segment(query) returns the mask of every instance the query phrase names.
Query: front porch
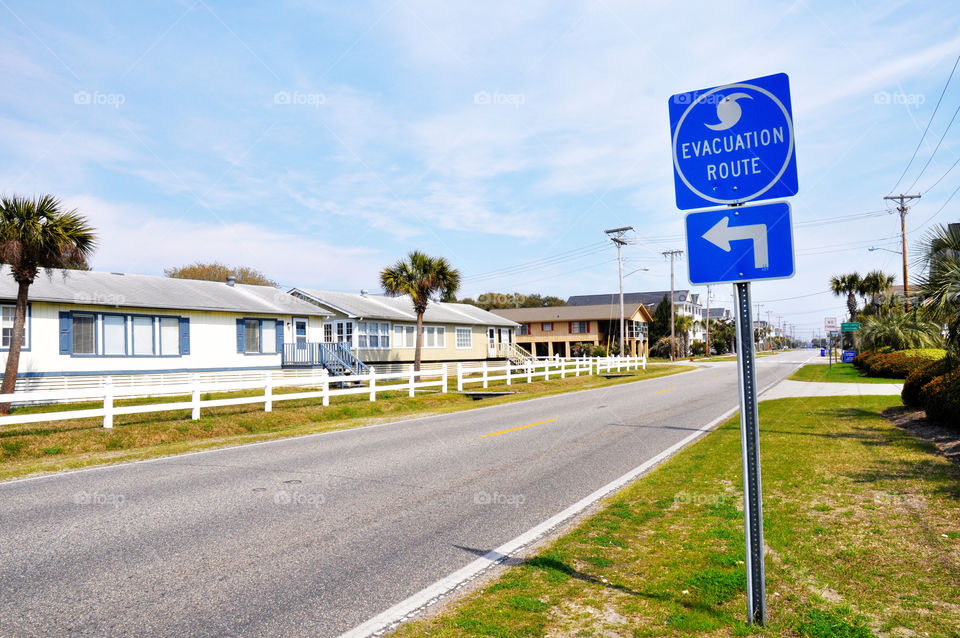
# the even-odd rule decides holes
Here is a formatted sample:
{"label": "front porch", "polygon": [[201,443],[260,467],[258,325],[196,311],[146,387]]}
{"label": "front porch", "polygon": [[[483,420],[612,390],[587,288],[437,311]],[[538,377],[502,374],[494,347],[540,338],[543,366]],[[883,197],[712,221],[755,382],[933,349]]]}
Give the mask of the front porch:
{"label": "front porch", "polygon": [[284,344],[282,356],[282,368],[298,368],[321,367],[327,369],[332,375],[339,376],[349,374],[363,374],[369,371],[369,367],[352,353],[347,342],[299,342]]}

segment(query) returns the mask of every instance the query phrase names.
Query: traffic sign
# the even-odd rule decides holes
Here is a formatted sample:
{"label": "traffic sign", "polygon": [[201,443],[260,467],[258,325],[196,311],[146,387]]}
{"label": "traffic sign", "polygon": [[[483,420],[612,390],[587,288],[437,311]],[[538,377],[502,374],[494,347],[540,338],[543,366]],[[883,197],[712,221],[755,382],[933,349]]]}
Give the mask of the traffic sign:
{"label": "traffic sign", "polygon": [[788,278],[794,275],[794,256],[790,205],[786,202],[775,202],[760,205],[687,213],[685,221],[690,281],[694,284],[706,284]]}
{"label": "traffic sign", "polygon": [[781,73],[717,87],[673,95],[669,102],[669,110],[677,208],[684,210],[786,197],[797,194],[798,186],[793,125],[788,75]]}
{"label": "traffic sign", "polygon": [[838,329],[838,322],[836,317],[826,317],[824,326],[826,331],[834,331]]}
{"label": "traffic sign", "polygon": [[841,328],[843,332],[857,332],[860,328],[860,322],[845,322],[841,324]]}

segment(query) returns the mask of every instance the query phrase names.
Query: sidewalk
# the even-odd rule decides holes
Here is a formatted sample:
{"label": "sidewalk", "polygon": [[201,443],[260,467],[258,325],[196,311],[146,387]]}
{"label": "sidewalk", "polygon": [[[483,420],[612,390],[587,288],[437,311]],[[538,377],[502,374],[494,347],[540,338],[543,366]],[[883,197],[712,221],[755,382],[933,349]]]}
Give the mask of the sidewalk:
{"label": "sidewalk", "polygon": [[761,396],[761,400],[795,397],[844,396],[899,395],[902,389],[902,384],[896,383],[851,383],[813,382],[784,380]]}

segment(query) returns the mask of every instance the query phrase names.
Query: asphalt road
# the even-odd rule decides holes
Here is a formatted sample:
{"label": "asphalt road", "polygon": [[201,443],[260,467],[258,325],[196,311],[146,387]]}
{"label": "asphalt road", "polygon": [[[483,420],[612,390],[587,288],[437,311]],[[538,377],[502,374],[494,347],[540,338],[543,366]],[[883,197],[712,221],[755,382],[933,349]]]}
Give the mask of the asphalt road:
{"label": "asphalt road", "polygon": [[[0,636],[43,635],[115,636],[337,636],[518,535],[632,469],[737,404],[737,379],[733,362],[675,376],[417,420],[0,484]],[[810,355],[810,351],[758,358],[760,388],[782,378]]]}

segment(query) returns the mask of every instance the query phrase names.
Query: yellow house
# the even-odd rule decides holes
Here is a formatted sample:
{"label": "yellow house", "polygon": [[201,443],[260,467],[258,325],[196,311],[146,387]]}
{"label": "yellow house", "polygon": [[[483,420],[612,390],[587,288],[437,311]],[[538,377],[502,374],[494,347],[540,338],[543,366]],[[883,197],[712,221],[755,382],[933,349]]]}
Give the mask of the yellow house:
{"label": "yellow house", "polygon": [[[492,313],[520,324],[516,336],[517,345],[536,356],[573,356],[575,344],[608,347],[619,343],[620,305],[616,304],[527,308],[493,309]],[[647,336],[649,324],[653,319],[643,304],[626,304],[624,308],[625,329],[627,334],[624,354],[633,355],[648,354]]]}

